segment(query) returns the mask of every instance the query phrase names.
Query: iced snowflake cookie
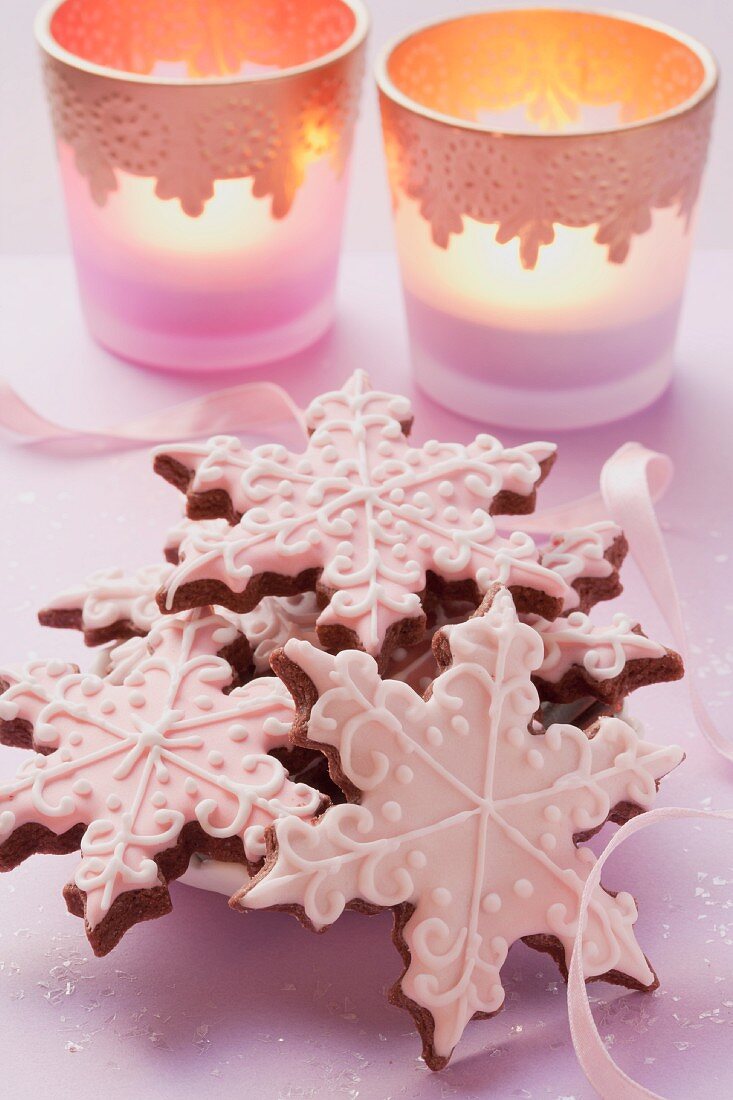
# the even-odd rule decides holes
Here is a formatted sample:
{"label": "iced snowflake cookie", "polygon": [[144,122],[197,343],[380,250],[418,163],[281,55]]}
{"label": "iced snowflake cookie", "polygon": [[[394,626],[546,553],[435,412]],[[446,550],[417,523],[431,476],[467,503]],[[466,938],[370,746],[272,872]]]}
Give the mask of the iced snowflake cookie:
{"label": "iced snowflake cookie", "polygon": [[499,581],[510,588],[520,609],[552,619],[562,611],[570,587],[558,572],[540,565],[538,548],[528,535],[519,531],[506,538],[499,535],[494,515],[532,511],[537,489],[555,459],[555,446],[543,442],[507,449],[491,436],[481,435],[469,446],[431,442],[412,448],[405,437],[413,418],[408,400],[373,390],[364,372],[357,372],[342,389],[315,400],[305,415],[311,436],[304,454],[293,454],[280,445],[267,445],[248,452],[236,438],[217,437],[205,444],[162,448],[154,461],[158,473],[187,493],[191,516],[224,515],[234,524],[224,538],[195,530],[181,544],[181,563],[165,584],[158,602],[167,613],[210,602],[241,612],[252,610],[263,597],[316,590],[323,606],[317,623],[320,642],[326,649],[361,648],[385,662],[391,648],[420,640],[425,622],[423,602],[428,598],[466,597],[476,605],[491,585]]}
{"label": "iced snowflake cookie", "polygon": [[172,573],[172,565],[164,563],[145,567],[128,576],[122,569],[114,568],[97,571],[81,585],[64,591],[48,603],[39,613],[39,622],[44,626],[82,631],[87,645],[96,646],[147,635],[160,614],[156,601],[156,593]]}
{"label": "iced snowflake cookie", "polygon": [[[453,627],[436,641],[445,668],[424,699],[404,683],[381,679],[374,658],[357,650],[328,655],[303,642],[290,642],[272,661],[296,700],[295,742],[320,747],[350,803],[329,808],[313,825],[293,818],[279,820],[267,834],[268,854],[263,870],[232,899],[234,907],[290,909],[310,928],[324,931],[348,906],[368,913],[391,907],[395,918],[395,941],[405,961],[405,971],[391,992],[391,1000],[411,1011],[422,1037],[425,1061],[434,1070],[445,1066],[470,1019],[495,1014],[505,1001],[500,972],[511,944],[520,938],[534,948],[551,953],[565,974],[573,946],[580,896],[594,856],[582,843],[608,820],[621,822],[653,805],[659,780],[682,760],[682,750],[646,743],[632,726],[620,718],[602,718],[591,736],[571,725],[556,725],[537,735],[528,729],[540,702],[531,678],[543,663],[544,649],[538,632],[519,621],[510,592],[501,588],[490,593],[478,616]],[[587,979],[601,978],[636,989],[653,989],[658,981],[635,938],[636,904],[628,893],[612,895],[598,887],[589,910],[584,966]]]}
{"label": "iced snowflake cookie", "polygon": [[542,552],[541,563],[561,576],[568,586],[563,613],[575,610],[587,612],[600,601],[613,599],[623,591],[618,574],[628,552],[628,543],[620,527],[611,521],[603,521],[583,527],[579,527],[552,535]]}
{"label": "iced snowflake cookie", "polygon": [[183,874],[194,851],[243,864],[243,877],[265,856],[264,829],[284,813],[308,820],[325,804],[322,795],[308,786],[291,782],[284,765],[268,752],[286,746],[294,709],[287,690],[273,676],[236,687],[237,629],[208,609],[160,620],[145,643],[137,641],[137,656],[120,680],[75,672],[57,662],[33,665],[25,678],[17,676],[0,699],[0,719],[7,723],[27,722],[37,754],[26,762],[13,782],[0,783],[0,870],[9,870],[35,852],[62,854],[82,850],[74,880],[64,891],[70,912],[85,918],[88,937],[96,954],[107,954],[131,925],[170,912],[169,882]]}
{"label": "iced snowflake cookie", "polygon": [[641,686],[677,680],[683,676],[684,668],[681,657],[645,635],[637,623],[624,614],[616,614],[610,624],[595,625],[583,612],[573,612],[568,616],[549,622],[530,618],[531,623],[541,636],[544,648],[544,658],[533,678],[543,701],[566,703],[584,696],[590,696],[610,704],[617,703]]}
{"label": "iced snowflake cookie", "polygon": [[[41,625],[82,630],[87,645],[94,646],[146,636],[162,616],[155,597],[160,587],[172,572],[170,563],[142,568],[129,576],[119,569],[102,570],[93,575],[82,585],[61,594],[49,603],[39,614]],[[222,609],[217,613],[236,628],[248,645],[252,669],[258,676],[270,673],[269,659],[273,651],[293,637],[316,642],[316,622],[319,612],[315,593],[305,593],[292,597],[267,597],[251,612],[241,615]],[[134,652],[129,646],[125,653]]]}
{"label": "iced snowflake cookie", "polygon": [[34,727],[40,713],[51,700],[55,687],[61,678],[79,671],[78,666],[58,660],[46,661],[34,661],[22,666],[0,669],[0,743],[16,748],[33,748],[33,735]]}
{"label": "iced snowflake cookie", "polygon": [[[611,623],[596,625],[582,612],[574,612],[550,622],[533,616],[519,616],[541,635],[545,658],[531,677],[542,703],[565,704],[584,699],[606,704],[613,712],[632,691],[644,686],[680,679],[684,673],[683,661],[678,654],[646,636],[637,623],[621,613],[614,616]],[[417,646],[395,650],[386,672],[389,678],[403,680],[420,692],[425,691],[436,674],[436,654],[430,634]],[[435,621],[435,633],[443,629],[446,636],[452,626],[464,621],[472,613],[464,606],[457,608],[448,606]]]}

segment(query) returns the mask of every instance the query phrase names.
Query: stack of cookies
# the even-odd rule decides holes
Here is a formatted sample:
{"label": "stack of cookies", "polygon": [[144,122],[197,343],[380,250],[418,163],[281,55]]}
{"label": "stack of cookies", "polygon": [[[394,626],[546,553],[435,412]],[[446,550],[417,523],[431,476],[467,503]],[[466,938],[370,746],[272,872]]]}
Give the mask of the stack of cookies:
{"label": "stack of cookies", "polygon": [[[275,444],[248,450],[233,437],[160,449],[154,469],[187,497],[186,518],[165,540],[165,561],[130,574],[107,569],[53,600],[39,615],[43,625],[82,630],[88,645],[104,647],[87,673],[61,660],[0,669],[0,740],[32,751],[14,782],[0,786],[0,869],[7,871],[33,853],[81,852],[76,875],[64,892],[69,910],[83,918],[95,954],[106,955],[132,925],[170,912],[169,884],[199,855],[241,868],[241,887],[229,902],[235,909],[290,909],[307,928],[322,932],[348,908],[371,914],[389,907],[404,968],[389,997],[414,1016],[430,1068],[445,1067],[469,1019],[495,1014],[503,1004],[501,966],[516,939],[553,956],[566,976],[583,887],[595,857],[586,843],[608,820],[620,823],[652,807],[660,780],[684,757],[679,748],[650,744],[626,711],[626,696],[640,686],[680,678],[683,662],[623,613],[596,623],[590,609],[622,592],[618,573],[628,548],[622,531],[610,521],[557,534],[540,547],[520,527],[554,461],[555,446],[541,442],[509,449],[487,434],[470,444],[408,443],[412,419],[408,400],[375,390],[360,371],[339,390],[316,399],[305,414],[310,440],[300,455]],[[637,912],[632,896],[597,888],[588,913],[583,961],[586,977],[649,990],[658,982],[633,933]]]}

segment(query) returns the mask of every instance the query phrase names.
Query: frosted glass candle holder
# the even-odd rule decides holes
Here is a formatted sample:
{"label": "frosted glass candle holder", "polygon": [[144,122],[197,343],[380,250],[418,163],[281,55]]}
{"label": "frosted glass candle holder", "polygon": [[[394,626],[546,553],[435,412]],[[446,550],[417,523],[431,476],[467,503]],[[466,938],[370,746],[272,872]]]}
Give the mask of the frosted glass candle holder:
{"label": "frosted glass candle holder", "polygon": [[104,346],[126,359],[161,368],[200,370],[239,368],[289,356],[316,340],[331,324],[353,128],[364,63],[367,13],[359,0],[86,0],[54,0],[41,11],[37,22],[84,311],[93,336]]}
{"label": "frosted glass candle holder", "polygon": [[620,418],[649,404],[667,387],[692,238],[691,234],[713,113],[717,69],[708,50],[676,31],[635,17],[539,9],[471,15],[416,30],[387,49],[378,66],[381,108],[416,381],[432,398],[458,413],[511,427],[547,430],[586,426]]}

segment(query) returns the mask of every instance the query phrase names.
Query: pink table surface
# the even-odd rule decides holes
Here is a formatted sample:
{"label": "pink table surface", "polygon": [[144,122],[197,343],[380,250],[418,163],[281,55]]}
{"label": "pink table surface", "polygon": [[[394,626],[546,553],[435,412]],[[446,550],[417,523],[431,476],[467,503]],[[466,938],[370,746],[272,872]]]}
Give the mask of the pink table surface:
{"label": "pink table surface", "polygon": [[[189,1098],[219,1093],[258,1098],[350,1097],[355,1098],[589,1097],[593,1094],[574,1058],[566,1015],[564,987],[550,960],[517,945],[506,966],[507,1007],[495,1020],[471,1024],[449,1070],[432,1076],[419,1059],[420,1046],[408,1015],[387,1006],[382,993],[401,970],[390,936],[390,917],[347,915],[326,936],[312,936],[285,914],[234,915],[223,898],[174,884],[172,916],[134,929],[109,957],[95,961],[77,920],[67,915],[59,892],[72,870],[73,858],[36,857],[0,882],[0,1094],[19,1099],[38,1096]],[[713,713],[728,727],[733,685],[733,507],[733,402],[731,309],[723,288],[733,286],[733,252],[696,256],[679,351],[680,372],[673,388],[653,409],[623,424],[560,436],[560,460],[541,497],[547,505],[593,489],[603,460],[624,440],[635,438],[675,456],[679,473],[661,510],[692,636],[699,680]],[[733,952],[733,829],[677,825],[645,833],[615,856],[605,882],[634,892],[640,904],[639,936],[663,983],[655,995],[628,994],[608,986],[591,986],[599,1028],[620,1064],[649,1087],[675,1098],[732,1096]],[[146,451],[89,459],[52,457],[5,441],[0,450],[4,508],[0,536],[1,661],[41,656],[84,656],[76,637],[38,628],[34,613],[47,597],[105,564],[134,566],[158,559],[165,529],[178,518],[180,503],[174,491],[152,475]],[[2,369],[23,395],[47,414],[80,426],[109,423],[233,382],[212,376],[204,382],[141,371],[115,361],[91,345],[80,321],[70,264],[63,258],[0,260]],[[379,383],[416,397],[416,437],[467,440],[478,427],[443,412],[411,390],[397,274],[391,257],[350,256],[343,267],[341,316],[333,335],[295,363],[247,375],[283,381],[301,403],[361,366]],[[688,760],[662,787],[659,804],[733,808],[733,773],[695,733],[684,687],[674,685],[641,691],[633,705],[652,738],[682,743]],[[626,567],[626,606],[662,639],[666,633],[632,566]],[[0,776],[12,775],[22,754],[0,750]]]}

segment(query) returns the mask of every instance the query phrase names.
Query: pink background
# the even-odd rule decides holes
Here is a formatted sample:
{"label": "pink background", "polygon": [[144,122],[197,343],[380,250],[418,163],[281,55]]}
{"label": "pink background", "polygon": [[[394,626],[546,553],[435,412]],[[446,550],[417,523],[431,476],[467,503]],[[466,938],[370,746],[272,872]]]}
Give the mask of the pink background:
{"label": "pink background", "polygon": [[[286,915],[235,915],[220,897],[173,885],[174,914],[133,930],[107,959],[94,960],[79,921],[67,915],[59,891],[73,869],[73,858],[36,857],[0,881],[0,1062],[4,1095],[22,1100],[39,1095],[198,1097],[221,1091],[244,1097],[458,1098],[584,1098],[593,1096],[574,1058],[567,1023],[564,988],[550,961],[518,944],[506,965],[507,1007],[495,1020],[471,1024],[450,1068],[433,1076],[418,1059],[420,1048],[409,1015],[387,1006],[382,993],[401,970],[389,933],[390,918],[348,915],[326,936],[314,937]],[[603,459],[628,438],[671,452],[679,464],[675,485],[660,508],[691,631],[700,686],[723,727],[729,726],[733,683],[732,485],[733,481],[731,331],[725,288],[733,283],[733,253],[707,252],[696,255],[679,352],[679,376],[673,389],[648,413],[605,429],[560,435],[560,460],[541,497],[547,505],[593,489]],[[619,1063],[656,1091],[678,1098],[730,1096],[733,1092],[732,1034],[733,838],[726,826],[675,826],[645,833],[615,856],[605,882],[634,892],[640,907],[639,936],[663,983],[654,996],[628,994],[603,984],[591,987],[599,1026]],[[103,458],[59,458],[3,440],[0,452],[5,507],[0,535],[0,604],[4,611],[0,663],[51,655],[88,659],[75,636],[40,630],[33,617],[46,598],[97,568],[114,564],[133,567],[159,559],[165,531],[180,514],[176,492],[153,476],[145,450]],[[196,395],[205,384],[135,370],[93,348],[81,324],[70,265],[65,259],[0,259],[3,370],[21,393],[45,414],[74,425],[100,426]],[[302,359],[265,372],[290,388],[301,404],[361,366],[388,388],[411,392],[396,265],[386,255],[348,257],[343,273],[341,318],[333,334]],[[696,734],[682,685],[640,691],[632,706],[654,740],[681,742],[689,758],[662,786],[659,803],[724,808],[733,806],[733,773]],[[466,440],[482,427],[458,419],[417,397],[415,437]],[[627,566],[625,608],[639,615],[650,634],[668,638],[632,566]],[[22,754],[0,749],[0,775],[11,776]]]}

